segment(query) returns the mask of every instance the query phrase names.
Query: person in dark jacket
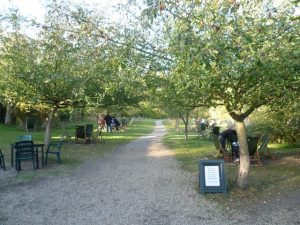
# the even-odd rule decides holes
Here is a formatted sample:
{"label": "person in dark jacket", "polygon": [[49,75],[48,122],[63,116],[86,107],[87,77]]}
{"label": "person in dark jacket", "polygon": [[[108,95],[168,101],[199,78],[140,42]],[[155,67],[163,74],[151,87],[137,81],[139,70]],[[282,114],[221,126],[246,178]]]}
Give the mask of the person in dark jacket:
{"label": "person in dark jacket", "polygon": [[105,123],[106,121],[107,132],[112,132],[112,126],[111,128],[112,122],[112,117],[109,113],[104,117]]}
{"label": "person in dark jacket", "polygon": [[220,150],[223,154],[225,151],[226,140],[227,142],[228,140],[231,145],[232,152],[235,159],[235,162],[238,162],[239,160],[239,148],[237,136],[236,130],[230,129],[230,128],[225,130],[219,134],[220,148]]}

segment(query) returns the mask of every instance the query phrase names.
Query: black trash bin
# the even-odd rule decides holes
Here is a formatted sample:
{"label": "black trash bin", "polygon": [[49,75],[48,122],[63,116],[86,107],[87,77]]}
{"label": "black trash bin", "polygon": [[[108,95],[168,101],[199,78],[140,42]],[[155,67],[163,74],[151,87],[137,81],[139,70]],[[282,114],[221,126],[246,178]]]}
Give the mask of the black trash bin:
{"label": "black trash bin", "polygon": [[220,131],[220,127],[216,126],[212,128],[212,134],[213,134],[217,136],[219,136]]}
{"label": "black trash bin", "polygon": [[257,145],[258,147],[259,137],[248,137],[247,139],[248,145],[249,155],[252,156],[256,153]]}

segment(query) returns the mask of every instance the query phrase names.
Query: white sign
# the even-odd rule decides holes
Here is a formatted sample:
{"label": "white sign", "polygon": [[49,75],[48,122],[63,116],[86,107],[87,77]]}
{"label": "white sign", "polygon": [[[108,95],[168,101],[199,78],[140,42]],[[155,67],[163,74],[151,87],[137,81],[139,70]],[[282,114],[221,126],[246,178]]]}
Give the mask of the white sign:
{"label": "white sign", "polygon": [[208,186],[220,186],[220,181],[219,166],[204,166],[205,178],[205,185]]}

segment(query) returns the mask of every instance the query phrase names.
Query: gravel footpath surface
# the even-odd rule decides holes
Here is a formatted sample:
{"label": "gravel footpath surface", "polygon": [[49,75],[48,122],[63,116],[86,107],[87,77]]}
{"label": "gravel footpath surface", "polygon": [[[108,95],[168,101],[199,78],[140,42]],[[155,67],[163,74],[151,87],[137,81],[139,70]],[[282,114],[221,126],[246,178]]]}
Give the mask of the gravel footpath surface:
{"label": "gravel footpath surface", "polygon": [[69,176],[53,177],[46,178],[20,185],[11,186],[2,190],[0,194],[0,225],[66,225],[70,224],[83,225],[169,225],[250,224],[271,225],[280,224],[285,224],[289,225],[300,224],[299,209],[299,193],[289,196],[290,200],[288,204],[282,198],[261,205],[257,208],[251,208],[244,211],[230,213],[222,211],[221,207],[208,201],[195,190],[194,175],[179,169],[173,154],[161,144],[161,138],[166,132],[161,122],[157,121],[155,131],[151,134],[140,138],[126,145],[122,145],[114,151],[107,154],[103,158],[87,161]]}

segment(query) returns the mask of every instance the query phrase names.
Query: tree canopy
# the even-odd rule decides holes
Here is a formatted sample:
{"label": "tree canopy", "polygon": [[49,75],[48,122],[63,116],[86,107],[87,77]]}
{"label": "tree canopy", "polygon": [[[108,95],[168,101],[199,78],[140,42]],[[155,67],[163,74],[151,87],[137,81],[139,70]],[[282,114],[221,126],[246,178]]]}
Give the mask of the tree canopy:
{"label": "tree canopy", "polygon": [[[126,14],[126,21],[108,22],[95,11],[66,1],[48,1],[47,12],[44,23],[24,18],[14,10],[1,17],[0,49],[1,103],[8,107],[25,107],[34,106],[48,113],[48,123],[45,136],[45,144],[49,141],[51,134],[51,122],[58,109],[69,107],[100,107],[109,111],[123,113],[134,108],[139,109],[145,107],[160,108],[170,115],[180,115],[188,122],[188,115],[191,110],[198,107],[206,107],[225,106],[228,113],[236,122],[241,155],[241,166],[239,172],[238,184],[243,189],[248,188],[249,158],[244,120],[253,112],[263,106],[274,108],[292,106],[294,101],[299,101],[300,78],[299,73],[299,23],[295,17],[297,3],[287,2],[277,5],[268,0],[240,1],[236,0],[224,1],[215,0],[209,1],[146,0],[143,5],[138,1],[130,1],[119,8]],[[36,33],[30,36],[21,27],[25,24]]]}

